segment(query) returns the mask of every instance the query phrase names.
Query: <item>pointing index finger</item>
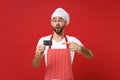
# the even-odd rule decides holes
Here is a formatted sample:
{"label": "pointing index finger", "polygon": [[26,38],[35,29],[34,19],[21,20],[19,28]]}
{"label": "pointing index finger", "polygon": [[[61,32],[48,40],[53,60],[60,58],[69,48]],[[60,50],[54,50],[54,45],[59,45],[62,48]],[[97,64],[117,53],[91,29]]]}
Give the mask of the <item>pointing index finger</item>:
{"label": "pointing index finger", "polygon": [[68,44],[69,46],[70,42],[64,42],[62,43],[63,45]]}

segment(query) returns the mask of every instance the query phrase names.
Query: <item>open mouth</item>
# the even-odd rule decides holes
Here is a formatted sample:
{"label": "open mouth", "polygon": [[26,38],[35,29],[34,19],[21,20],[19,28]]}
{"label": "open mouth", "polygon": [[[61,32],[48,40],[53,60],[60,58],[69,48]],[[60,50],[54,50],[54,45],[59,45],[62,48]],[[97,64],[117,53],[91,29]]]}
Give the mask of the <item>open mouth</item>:
{"label": "open mouth", "polygon": [[59,27],[54,28],[57,30],[58,30],[62,29]]}

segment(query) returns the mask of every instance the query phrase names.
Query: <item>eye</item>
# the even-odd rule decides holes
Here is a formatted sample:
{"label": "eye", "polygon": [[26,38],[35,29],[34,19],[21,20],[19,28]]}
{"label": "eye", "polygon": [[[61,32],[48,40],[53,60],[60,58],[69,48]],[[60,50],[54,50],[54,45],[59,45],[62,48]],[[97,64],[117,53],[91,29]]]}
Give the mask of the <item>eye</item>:
{"label": "eye", "polygon": [[63,22],[62,18],[61,20],[60,18],[59,22]]}
{"label": "eye", "polygon": [[57,22],[57,20],[52,20],[53,22]]}

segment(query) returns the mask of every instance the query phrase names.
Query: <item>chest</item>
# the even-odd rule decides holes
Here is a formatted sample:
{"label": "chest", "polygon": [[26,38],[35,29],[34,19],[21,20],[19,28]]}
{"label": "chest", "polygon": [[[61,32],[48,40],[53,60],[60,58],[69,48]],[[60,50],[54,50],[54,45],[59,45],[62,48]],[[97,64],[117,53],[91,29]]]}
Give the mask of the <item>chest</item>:
{"label": "chest", "polygon": [[66,40],[64,39],[59,42],[56,42],[56,41],[52,39],[52,44],[51,49],[63,49],[67,48],[66,44],[62,44],[66,42]]}

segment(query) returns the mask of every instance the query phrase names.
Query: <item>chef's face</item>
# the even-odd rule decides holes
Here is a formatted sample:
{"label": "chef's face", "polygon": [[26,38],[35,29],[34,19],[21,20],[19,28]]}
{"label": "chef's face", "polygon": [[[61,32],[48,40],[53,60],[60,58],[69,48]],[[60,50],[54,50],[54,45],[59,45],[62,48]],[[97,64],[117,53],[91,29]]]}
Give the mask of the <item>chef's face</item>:
{"label": "chef's face", "polygon": [[53,28],[53,29],[57,34],[61,34],[63,31],[64,27],[66,23],[66,22],[62,17],[56,16],[57,17],[53,17],[51,20],[51,24]]}

